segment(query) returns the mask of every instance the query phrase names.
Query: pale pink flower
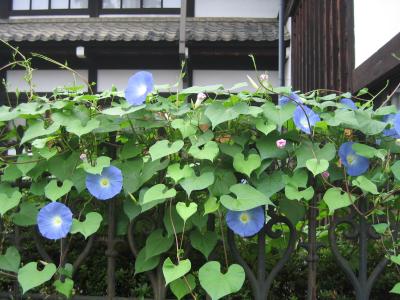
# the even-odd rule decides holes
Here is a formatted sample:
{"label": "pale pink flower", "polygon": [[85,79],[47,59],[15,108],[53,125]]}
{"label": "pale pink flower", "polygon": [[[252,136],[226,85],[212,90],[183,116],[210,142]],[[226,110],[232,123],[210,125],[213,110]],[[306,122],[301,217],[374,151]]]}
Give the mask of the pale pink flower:
{"label": "pale pink flower", "polygon": [[285,148],[286,144],[287,141],[285,139],[281,139],[276,141],[276,146],[280,149],[281,149]]}
{"label": "pale pink flower", "polygon": [[268,81],[269,77],[268,74],[265,73],[260,75],[260,80],[261,82],[266,81]]}
{"label": "pale pink flower", "polygon": [[80,156],[80,158],[83,162],[84,161],[87,159],[87,155],[84,153],[83,152]]}
{"label": "pale pink flower", "polygon": [[200,106],[203,101],[207,98],[207,95],[206,94],[201,92],[202,93],[198,93],[197,96],[197,97],[194,107],[196,108]]}
{"label": "pale pink flower", "polygon": [[325,171],[321,174],[324,179],[327,179],[330,175],[331,174],[327,171]]}

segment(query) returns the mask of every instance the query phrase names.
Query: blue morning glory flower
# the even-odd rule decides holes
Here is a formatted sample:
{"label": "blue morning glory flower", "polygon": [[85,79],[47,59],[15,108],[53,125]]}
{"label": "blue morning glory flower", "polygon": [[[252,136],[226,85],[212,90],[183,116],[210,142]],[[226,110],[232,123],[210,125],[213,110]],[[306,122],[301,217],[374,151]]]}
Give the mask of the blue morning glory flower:
{"label": "blue morning glory flower", "polygon": [[350,99],[348,98],[342,98],[340,101],[340,103],[344,105],[353,110],[357,110],[358,109],[354,102]]}
{"label": "blue morning glory flower", "polygon": [[395,114],[393,121],[395,132],[396,130],[397,135],[400,135],[400,113],[396,113],[398,114]]}
{"label": "blue morning glory flower", "polygon": [[37,216],[37,222],[39,230],[42,236],[46,238],[55,240],[63,238],[68,234],[72,225],[72,213],[70,209],[65,205],[59,202],[52,202],[41,208]]}
{"label": "blue morning glory flower", "polygon": [[[390,128],[383,130],[383,135],[389,137],[396,139],[400,138],[400,134],[398,134],[394,126],[394,123],[396,118],[396,114],[388,114],[383,117],[382,121],[387,123],[390,124]],[[399,120],[396,122],[399,123]],[[400,127],[399,125],[398,127]]]}
{"label": "blue morning glory flower", "polygon": [[144,103],[148,94],[153,90],[154,86],[153,77],[151,73],[146,71],[139,71],[129,78],[127,87],[125,90],[125,97],[128,103],[132,105],[136,106],[140,105]]}
{"label": "blue morning glory flower", "polygon": [[313,127],[316,123],[320,121],[320,117],[313,110],[308,107],[303,105],[304,106],[297,106],[294,112],[293,117],[294,122],[297,128],[305,133],[310,134],[311,130],[310,126]]}
{"label": "blue morning glory flower", "polygon": [[248,237],[254,235],[260,231],[263,227],[265,223],[264,207],[260,206],[250,210],[244,211],[232,211],[228,210],[226,217],[226,221],[228,226],[232,231],[240,236],[244,237]]}
{"label": "blue morning glory flower", "polygon": [[299,103],[303,103],[303,101],[300,96],[293,92],[292,92],[289,97],[287,96],[283,96],[279,97],[279,98],[278,102],[279,106],[283,106],[289,103],[295,103],[293,102]]}
{"label": "blue morning glory flower", "polygon": [[112,198],[120,192],[122,188],[123,180],[122,174],[121,170],[114,166],[110,166],[103,169],[102,173],[100,175],[88,174],[86,178],[86,186],[89,191],[91,195],[100,200],[107,200]]}
{"label": "blue morning glory flower", "polygon": [[369,162],[368,158],[365,157],[357,154],[355,152],[352,148],[353,144],[353,142],[346,142],[341,145],[338,152],[342,163],[346,169],[347,174],[351,176],[358,176],[364,173],[368,170],[369,166]]}

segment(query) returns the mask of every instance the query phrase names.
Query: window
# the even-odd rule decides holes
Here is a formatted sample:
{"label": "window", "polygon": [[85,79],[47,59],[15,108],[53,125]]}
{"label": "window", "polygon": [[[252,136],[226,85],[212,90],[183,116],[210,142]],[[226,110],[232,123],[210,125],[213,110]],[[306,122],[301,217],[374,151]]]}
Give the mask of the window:
{"label": "window", "polygon": [[102,8],[106,10],[111,9],[180,9],[181,0],[102,0]]}
{"label": "window", "polygon": [[67,10],[72,13],[82,13],[82,10],[88,10],[89,0],[12,0],[12,10],[11,14],[18,15],[25,14],[23,15],[36,14],[51,14],[64,13],[68,14]]}

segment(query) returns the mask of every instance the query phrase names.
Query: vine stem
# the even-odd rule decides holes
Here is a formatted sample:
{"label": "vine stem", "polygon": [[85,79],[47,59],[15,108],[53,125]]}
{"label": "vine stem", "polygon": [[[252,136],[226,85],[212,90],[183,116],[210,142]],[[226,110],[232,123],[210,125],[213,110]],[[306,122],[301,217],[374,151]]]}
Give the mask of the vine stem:
{"label": "vine stem", "polygon": [[222,224],[222,219],[221,214],[219,208],[218,209],[219,224],[221,235],[222,242],[223,246],[224,256],[226,267],[227,271],[229,266],[229,265],[227,253],[226,244],[225,242],[223,229]]}
{"label": "vine stem", "polygon": [[175,226],[173,221],[172,214],[172,198],[169,202],[169,213],[171,225],[173,229],[175,239],[176,249],[176,255],[178,263],[180,262],[179,249],[179,244],[178,237]]}

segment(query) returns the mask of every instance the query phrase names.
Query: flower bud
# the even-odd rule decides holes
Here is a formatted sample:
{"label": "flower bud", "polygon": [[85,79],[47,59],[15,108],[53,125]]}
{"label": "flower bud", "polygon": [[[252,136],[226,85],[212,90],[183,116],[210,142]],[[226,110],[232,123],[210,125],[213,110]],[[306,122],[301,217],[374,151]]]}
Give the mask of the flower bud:
{"label": "flower bud", "polygon": [[80,158],[83,162],[84,161],[87,159],[87,155],[84,153],[83,152],[80,156]]}
{"label": "flower bud", "polygon": [[265,73],[260,75],[260,80],[261,82],[268,81],[269,77],[269,75]]}
{"label": "flower bud", "polygon": [[331,174],[327,171],[323,171],[325,172],[321,172],[323,173],[321,174],[324,179],[327,179],[330,175]]}
{"label": "flower bud", "polygon": [[285,139],[281,139],[276,141],[276,146],[280,149],[281,149],[285,148],[286,144],[286,140]]}
{"label": "flower bud", "polygon": [[206,94],[201,92],[202,93],[198,93],[197,96],[197,98],[195,103],[194,108],[198,108],[201,104],[207,97],[207,95]]}

